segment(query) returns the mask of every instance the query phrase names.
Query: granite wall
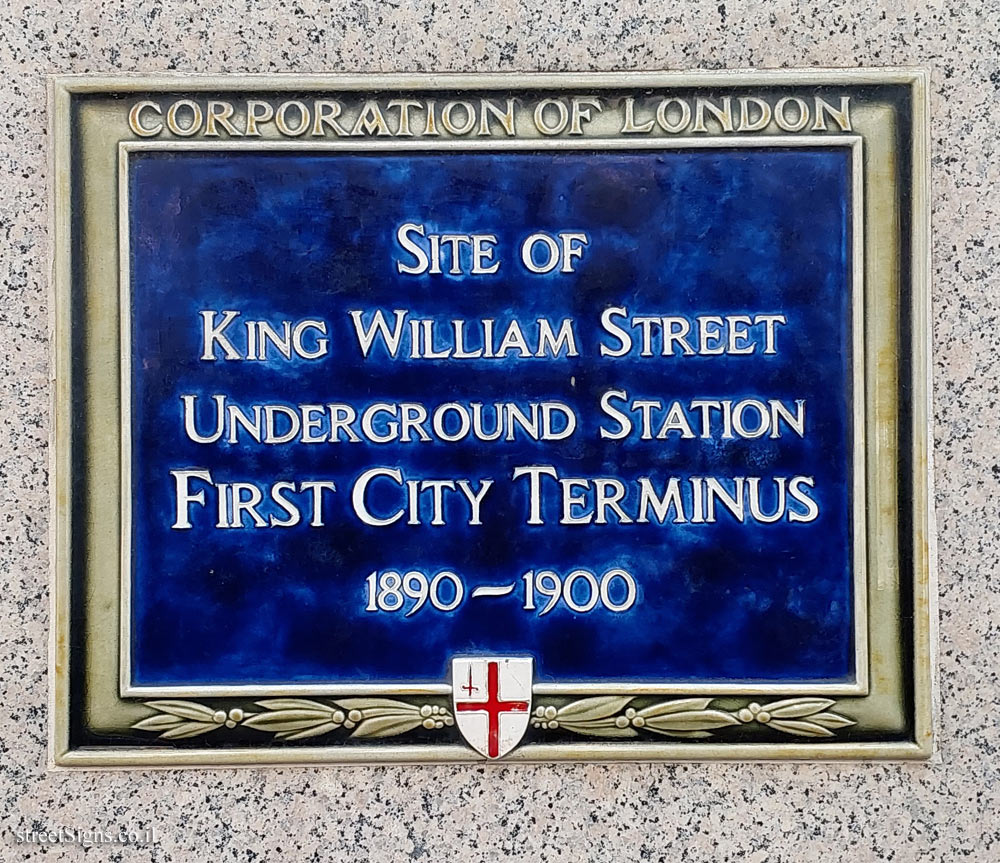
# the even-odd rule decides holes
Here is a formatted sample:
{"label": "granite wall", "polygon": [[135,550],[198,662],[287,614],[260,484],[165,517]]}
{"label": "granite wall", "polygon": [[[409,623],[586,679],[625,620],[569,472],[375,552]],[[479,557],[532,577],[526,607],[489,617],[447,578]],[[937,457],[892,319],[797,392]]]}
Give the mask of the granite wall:
{"label": "granite wall", "polygon": [[[995,327],[1000,316],[999,231],[1000,3],[773,1],[742,7],[718,0],[578,0],[574,3],[446,0],[330,4],[316,0],[141,2],[135,0],[9,0],[0,9],[0,427],[0,859],[214,860],[493,860],[518,855],[532,860],[831,861],[1000,860],[1000,679],[1000,538],[995,503],[1000,471],[1000,356]],[[162,772],[50,773],[46,771],[49,383],[46,74],[68,72],[389,71],[586,70],[808,66],[921,65],[932,70],[934,263],[933,290],[936,491],[940,595],[938,753],[930,764],[786,765],[728,764],[513,767],[352,768]],[[91,849],[18,844],[18,831],[60,827],[155,829],[155,842],[133,848]]]}

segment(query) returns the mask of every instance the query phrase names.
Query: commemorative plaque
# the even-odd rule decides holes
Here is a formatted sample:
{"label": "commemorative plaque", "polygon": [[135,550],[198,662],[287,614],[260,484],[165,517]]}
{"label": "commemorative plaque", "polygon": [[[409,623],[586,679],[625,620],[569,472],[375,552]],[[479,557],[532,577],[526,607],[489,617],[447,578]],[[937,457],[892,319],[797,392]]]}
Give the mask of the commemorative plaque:
{"label": "commemorative plaque", "polygon": [[65,766],[197,765],[388,761],[923,758],[931,751],[927,401],[927,125],[925,76],[911,70],[493,76],[59,78],[52,83],[55,333],[53,762]]}

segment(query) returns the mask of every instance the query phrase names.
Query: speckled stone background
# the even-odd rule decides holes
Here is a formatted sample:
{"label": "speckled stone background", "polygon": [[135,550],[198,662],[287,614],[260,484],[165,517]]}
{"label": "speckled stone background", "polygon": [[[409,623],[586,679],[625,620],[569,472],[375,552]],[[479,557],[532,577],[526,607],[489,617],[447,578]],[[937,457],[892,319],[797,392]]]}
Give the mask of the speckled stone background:
{"label": "speckled stone background", "polygon": [[[567,6],[550,0],[438,0],[331,4],[317,0],[142,2],[138,0],[7,0],[0,11],[0,527],[0,861],[35,859],[198,861],[259,860],[495,860],[510,856],[557,861],[978,861],[1000,860],[1000,536],[996,508],[1000,464],[997,327],[1000,310],[1000,120],[1000,2],[807,2],[775,0],[746,8],[717,0],[579,0]],[[60,72],[246,71],[571,70],[882,65],[919,64],[932,69],[935,425],[940,598],[938,755],[929,765],[744,765],[366,768],[50,774],[46,772],[49,385],[45,75]],[[60,827],[156,829],[156,843],[132,848],[41,847],[17,843],[16,830]]]}

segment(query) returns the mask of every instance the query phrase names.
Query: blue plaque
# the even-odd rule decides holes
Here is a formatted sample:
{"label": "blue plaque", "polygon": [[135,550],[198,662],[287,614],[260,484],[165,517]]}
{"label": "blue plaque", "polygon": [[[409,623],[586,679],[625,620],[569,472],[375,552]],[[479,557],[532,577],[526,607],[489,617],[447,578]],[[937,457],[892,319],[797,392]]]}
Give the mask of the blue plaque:
{"label": "blue plaque", "polygon": [[[166,763],[239,763],[245,750],[257,761],[729,757],[922,757],[930,743],[925,725],[926,619],[912,611],[928,588],[926,559],[912,552],[927,535],[921,448],[923,348],[921,137],[895,118],[912,115],[923,76],[889,78],[874,92],[845,72],[822,78],[713,79],[711,90],[667,76],[639,92],[614,76],[576,78],[580,92],[537,82],[511,94],[488,79],[439,92],[426,81],[260,91],[253,99],[210,80],[145,86],[129,94],[113,152],[83,164],[76,208],[112,167],[119,206],[105,224],[84,223],[79,241],[93,254],[67,270],[67,320],[82,315],[66,407],[89,500],[68,507],[79,549],[66,591],[115,590],[118,614],[87,599],[71,615],[83,642],[63,758],[69,763],[142,763],[149,746],[167,747]],[[118,579],[107,580],[96,522],[102,506],[118,516]],[[81,148],[99,127],[71,97]],[[101,250],[119,274],[116,293],[104,290]],[[97,319],[108,300],[119,307],[117,334]],[[107,387],[109,338],[121,379]],[[98,443],[119,440],[114,465]]]}

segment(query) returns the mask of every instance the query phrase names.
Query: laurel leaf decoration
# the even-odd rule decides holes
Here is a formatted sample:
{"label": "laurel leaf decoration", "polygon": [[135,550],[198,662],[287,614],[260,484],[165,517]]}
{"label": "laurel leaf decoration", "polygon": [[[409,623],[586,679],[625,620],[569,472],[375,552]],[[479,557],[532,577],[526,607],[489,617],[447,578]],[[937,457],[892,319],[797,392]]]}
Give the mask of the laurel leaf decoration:
{"label": "laurel leaf decoration", "polygon": [[632,696],[596,696],[575,701],[561,707],[550,705],[541,705],[536,708],[531,722],[535,728],[555,729],[562,728],[568,731],[589,736],[623,739],[639,736],[627,721],[615,715],[631,700]]}
{"label": "laurel leaf decoration", "polygon": [[710,697],[684,698],[655,703],[638,710],[628,706],[633,700],[632,696],[600,696],[575,701],[561,707],[542,705],[535,709],[532,721],[535,728],[553,730],[558,728],[586,736],[624,739],[639,736],[641,731],[682,739],[703,739],[712,737],[714,732],[727,727],[755,724],[786,734],[807,737],[834,737],[835,731],[856,724],[853,720],[829,710],[835,703],[828,699],[812,697],[786,699],[761,706],[755,702],[733,711],[710,707],[714,699]]}
{"label": "laurel leaf decoration", "polygon": [[360,713],[360,722],[350,736],[357,738],[376,739],[404,734],[421,726],[424,718],[420,712],[420,707],[409,703],[385,699],[349,699],[343,704]]}
{"label": "laurel leaf decoration", "polygon": [[[597,696],[579,699],[563,705],[543,704],[536,706],[530,720],[535,729],[560,730],[595,738],[626,739],[638,737],[642,732],[682,739],[706,739],[722,728],[741,725],[755,725],[787,735],[816,738],[834,737],[838,730],[855,725],[855,721],[832,710],[833,700],[816,697],[789,698],[764,704],[753,702],[732,711],[712,707],[712,697],[680,698],[651,704],[638,710],[630,706],[635,696]],[[237,725],[273,735],[274,740],[297,741],[347,730],[351,739],[377,739],[401,735],[422,728],[430,732],[455,725],[454,718],[447,707],[385,698],[351,698],[328,701],[300,698],[272,698],[255,702],[263,710],[257,714],[239,708],[217,709],[190,701],[170,699],[145,702],[155,713],[129,726],[134,730],[151,733],[166,741],[192,738]]]}
{"label": "laurel leaf decoration", "polygon": [[314,700],[295,698],[277,698],[262,700],[255,703],[262,707],[269,711],[290,710],[312,710],[327,711],[332,709],[330,706]]}
{"label": "laurel leaf decoration", "polygon": [[350,710],[356,709],[368,712],[369,715],[375,715],[375,711],[383,710],[387,711],[404,712],[415,710],[419,712],[421,706],[399,700],[384,698],[347,698],[337,700],[338,704],[345,709]]}
{"label": "laurel leaf decoration", "polygon": [[161,700],[149,702],[148,706],[163,713],[191,721],[212,722],[214,711],[207,707],[196,703],[176,700]]}
{"label": "laurel leaf decoration", "polygon": [[661,716],[684,712],[705,710],[713,699],[709,698],[694,698],[678,699],[653,705],[636,712],[647,720]]}
{"label": "laurel leaf decoration", "polygon": [[338,699],[339,704],[349,711],[349,718],[358,724],[350,737],[362,739],[376,739],[400,735],[421,727],[427,730],[438,730],[454,725],[454,720],[451,714],[446,708],[434,705],[424,705],[383,698]]}
{"label": "laurel leaf decoration", "polygon": [[351,737],[373,739],[382,738],[399,735],[415,729],[421,726],[422,720],[418,713],[417,717],[398,715],[380,716],[364,720],[351,735]]}
{"label": "laurel leaf decoration", "polygon": [[148,731],[162,731],[170,729],[182,724],[175,715],[161,713],[151,716],[132,725],[133,729]]}
{"label": "laurel leaf decoration", "polygon": [[837,729],[850,726],[856,724],[854,721],[835,713],[829,712],[822,712],[824,713],[815,714],[810,717],[810,721],[828,729]]}
{"label": "laurel leaf decoration", "polygon": [[228,711],[214,710],[198,703],[179,700],[159,700],[146,703],[146,706],[159,712],[130,726],[134,730],[157,732],[159,738],[165,740],[174,740],[196,737],[226,727],[231,728],[243,721],[247,716],[253,716],[237,708]]}
{"label": "laurel leaf decoration", "polygon": [[642,711],[637,712],[636,717],[644,720],[642,726],[655,733],[669,735],[709,732],[723,727],[740,724],[739,720],[727,711],[708,709],[695,710],[679,711],[657,715],[651,718],[644,717]]}
{"label": "laurel leaf decoration", "polygon": [[333,721],[316,725],[312,725],[306,728],[296,731],[289,730],[275,735],[275,740],[283,740],[292,741],[310,738],[320,736],[336,730],[341,726]]}
{"label": "laurel leaf decoration", "polygon": [[193,737],[223,728],[233,728],[237,725],[271,734],[275,740],[294,741],[318,737],[342,730],[350,731],[351,738],[372,739],[401,735],[421,727],[427,730],[437,730],[454,725],[454,720],[447,708],[437,705],[419,704],[383,698],[352,698],[329,702],[300,698],[272,698],[255,702],[262,712],[251,713],[235,708],[229,710],[215,709],[194,702],[180,701],[150,701],[145,705],[159,712],[132,725],[135,730],[156,733],[160,739],[171,740]]}
{"label": "laurel leaf decoration", "polygon": [[633,698],[629,696],[600,696],[576,701],[564,706],[558,710],[558,716],[561,724],[565,722],[584,722],[592,720],[598,720],[613,716],[621,710]]}
{"label": "laurel leaf decoration", "polygon": [[590,720],[585,723],[560,723],[560,726],[570,731],[590,736],[607,738],[622,739],[638,737],[638,732],[628,726],[622,727],[616,724],[616,717],[609,717],[604,719]]}
{"label": "laurel leaf decoration", "polygon": [[798,698],[776,702],[766,705],[765,709],[776,719],[794,719],[807,717],[825,710],[834,704],[833,700],[818,698]]}
{"label": "laurel leaf decoration", "polygon": [[769,725],[777,730],[790,734],[801,736],[816,737],[827,737],[834,736],[833,732],[815,723],[804,720],[774,720]]}
{"label": "laurel leaf decoration", "polygon": [[198,736],[217,729],[219,726],[213,723],[192,722],[182,722],[170,729],[165,731],[159,735],[163,739],[177,739],[188,738]]}
{"label": "laurel leaf decoration", "polygon": [[243,724],[247,727],[274,733],[276,740],[296,740],[320,735],[336,729],[346,718],[341,710],[339,717],[334,708],[316,701],[305,699],[268,699],[256,703],[266,710],[246,720]]}
{"label": "laurel leaf decoration", "polygon": [[836,729],[844,728],[856,724],[853,720],[834,712],[828,710],[834,703],[831,699],[803,697],[778,701],[763,705],[752,703],[736,712],[735,717],[742,723],[755,722],[766,727],[791,735],[809,737],[833,737]]}

